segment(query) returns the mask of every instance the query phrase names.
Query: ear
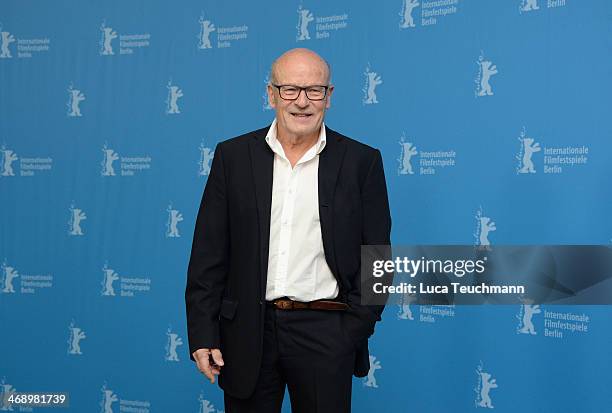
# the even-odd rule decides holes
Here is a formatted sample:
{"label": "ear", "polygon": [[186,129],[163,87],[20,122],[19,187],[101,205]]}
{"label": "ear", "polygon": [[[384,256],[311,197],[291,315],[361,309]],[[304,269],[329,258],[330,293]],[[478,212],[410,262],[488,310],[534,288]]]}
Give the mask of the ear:
{"label": "ear", "polygon": [[276,109],[276,98],[274,94],[274,87],[269,84],[268,83],[267,88],[268,100],[272,108]]}
{"label": "ear", "polygon": [[334,90],[334,86],[331,84],[330,84],[327,92],[326,101],[326,109],[329,109],[331,105],[331,97]]}

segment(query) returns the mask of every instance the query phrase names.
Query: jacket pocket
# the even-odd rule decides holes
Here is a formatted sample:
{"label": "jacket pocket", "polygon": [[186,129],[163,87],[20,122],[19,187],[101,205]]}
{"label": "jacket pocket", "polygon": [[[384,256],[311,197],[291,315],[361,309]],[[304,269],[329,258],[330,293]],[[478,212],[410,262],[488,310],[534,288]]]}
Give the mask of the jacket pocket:
{"label": "jacket pocket", "polygon": [[229,320],[231,320],[234,318],[236,310],[238,303],[235,301],[230,300],[224,298],[221,303],[220,316]]}

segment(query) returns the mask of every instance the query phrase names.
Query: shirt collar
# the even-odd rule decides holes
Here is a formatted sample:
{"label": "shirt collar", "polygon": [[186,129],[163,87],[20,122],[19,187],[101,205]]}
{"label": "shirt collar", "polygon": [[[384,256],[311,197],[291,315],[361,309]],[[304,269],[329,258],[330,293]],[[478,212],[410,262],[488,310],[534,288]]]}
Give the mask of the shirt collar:
{"label": "shirt collar", "polygon": [[[268,131],[265,139],[267,143],[274,152],[280,154],[284,157],[284,151],[281,144],[277,139],[277,121],[275,117]],[[326,130],[324,121],[321,126],[320,133],[317,141],[313,147],[309,149],[308,153],[314,148],[316,148],[315,154],[318,155],[323,150],[326,145]]]}

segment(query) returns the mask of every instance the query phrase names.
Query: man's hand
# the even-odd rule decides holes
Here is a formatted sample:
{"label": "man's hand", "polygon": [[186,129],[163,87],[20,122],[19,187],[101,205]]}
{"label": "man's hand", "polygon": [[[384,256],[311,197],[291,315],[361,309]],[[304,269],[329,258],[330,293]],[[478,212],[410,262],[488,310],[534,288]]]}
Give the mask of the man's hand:
{"label": "man's hand", "polygon": [[192,354],[196,362],[198,369],[209,379],[211,383],[215,383],[215,375],[219,375],[221,368],[224,364],[221,351],[218,349],[211,349],[203,348],[197,350]]}

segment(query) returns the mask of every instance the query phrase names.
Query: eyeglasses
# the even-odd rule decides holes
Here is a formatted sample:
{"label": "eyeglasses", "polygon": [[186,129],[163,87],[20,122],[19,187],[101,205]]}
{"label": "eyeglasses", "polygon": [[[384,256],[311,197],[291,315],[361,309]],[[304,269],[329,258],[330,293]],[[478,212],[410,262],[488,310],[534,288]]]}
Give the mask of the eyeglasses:
{"label": "eyeglasses", "polygon": [[281,85],[271,84],[279,90],[279,94],[282,99],[287,100],[297,100],[302,90],[304,90],[307,98],[312,101],[318,101],[323,100],[326,96],[329,86],[321,86],[317,85],[313,86],[301,87],[293,85]]}

